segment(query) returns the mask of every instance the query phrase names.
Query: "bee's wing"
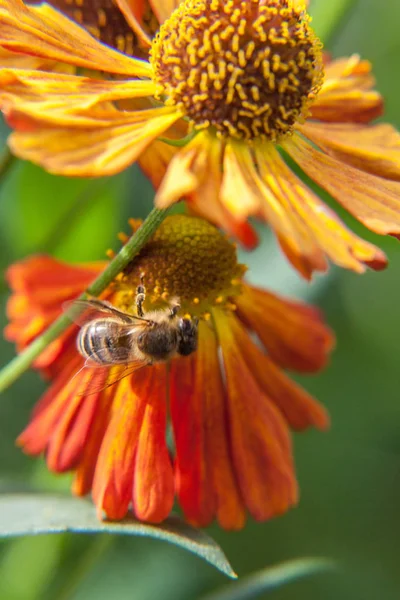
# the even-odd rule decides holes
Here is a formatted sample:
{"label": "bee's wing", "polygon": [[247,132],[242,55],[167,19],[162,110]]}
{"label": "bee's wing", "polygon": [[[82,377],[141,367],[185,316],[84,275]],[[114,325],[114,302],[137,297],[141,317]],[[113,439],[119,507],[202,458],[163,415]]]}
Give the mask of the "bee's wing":
{"label": "bee's wing", "polygon": [[86,363],[73,377],[83,373],[80,378],[81,382],[76,393],[78,396],[89,395],[99,392],[113,385],[122,379],[128,376],[137,370],[152,363],[145,360],[136,360],[129,363],[111,366],[106,366],[96,365],[95,369],[91,361]]}
{"label": "bee's wing", "polygon": [[141,321],[147,322],[147,320],[121,311],[116,308],[110,303],[103,300],[92,299],[88,300],[74,300],[63,303],[63,310],[71,320],[81,326],[87,322],[97,318],[108,316],[113,316],[118,318],[128,324],[137,323]]}

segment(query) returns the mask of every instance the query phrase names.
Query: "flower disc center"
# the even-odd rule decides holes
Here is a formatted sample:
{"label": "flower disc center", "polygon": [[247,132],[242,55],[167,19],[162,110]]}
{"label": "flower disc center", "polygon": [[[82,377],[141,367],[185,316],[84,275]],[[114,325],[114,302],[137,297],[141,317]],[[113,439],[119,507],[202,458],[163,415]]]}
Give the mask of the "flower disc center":
{"label": "flower disc center", "polygon": [[239,294],[241,290],[240,283],[246,267],[237,262],[235,246],[215,227],[202,219],[184,215],[175,215],[166,218],[152,238],[128,266],[114,284],[117,297],[112,301],[115,305],[129,312],[135,312],[135,292],[143,272],[147,296],[145,306],[146,310],[165,307],[167,302],[175,298],[179,299],[183,312],[201,316],[208,312],[215,304],[230,305],[229,299]]}
{"label": "flower disc center", "polygon": [[260,138],[274,140],[291,131],[295,123],[306,116],[307,108],[321,86],[323,75],[321,45],[309,25],[309,17],[296,0],[185,0],[161,27],[153,43],[151,54],[155,82],[160,85],[160,94],[167,95],[167,103],[175,105],[188,116],[197,129],[213,126],[219,135],[251,140]]}

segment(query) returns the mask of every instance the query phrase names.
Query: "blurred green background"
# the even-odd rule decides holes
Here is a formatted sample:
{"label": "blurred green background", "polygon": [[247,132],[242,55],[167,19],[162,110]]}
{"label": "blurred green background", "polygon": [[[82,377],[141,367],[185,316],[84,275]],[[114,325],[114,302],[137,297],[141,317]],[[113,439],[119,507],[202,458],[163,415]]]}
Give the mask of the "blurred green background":
{"label": "blurred green background", "polygon": [[[220,544],[240,576],[287,559],[310,555],[331,557],[338,562],[338,570],[289,585],[267,595],[279,600],[397,600],[400,596],[400,363],[400,242],[367,234],[346,215],[346,222],[388,252],[391,267],[384,273],[369,272],[362,276],[332,268],[328,277],[318,277],[311,286],[301,281],[285,263],[266,229],[260,229],[264,240],[258,251],[240,257],[250,265],[249,280],[320,304],[337,335],[338,344],[329,368],[318,377],[303,378],[302,383],[330,409],[333,428],[327,433],[310,432],[296,436],[296,458],[302,494],[299,506],[282,518],[261,525],[250,521],[243,532],[229,534],[213,527],[209,532]],[[194,599],[226,583],[224,576],[194,556],[165,543],[147,539],[65,534],[0,542],[0,600],[126,600],[181,600]],[[29,164],[14,164],[0,191],[0,265],[3,271],[9,263],[34,252],[47,252],[64,259],[74,261],[103,258],[105,248],[117,247],[116,232],[125,229],[128,216],[144,217],[150,209],[153,192],[135,167],[114,178],[101,181],[70,181],[54,177]],[[326,48],[336,56],[359,53],[373,62],[379,88],[387,102],[386,120],[400,127],[400,0],[313,0],[314,27],[325,38]],[[14,439],[28,421],[30,410],[46,386],[35,373],[29,371],[0,400],[0,490],[13,489],[68,490],[69,478],[49,475],[41,461],[25,457],[14,445]],[[0,342],[1,364],[5,364],[15,353],[12,345]],[[1,281],[1,320],[5,322],[6,283]]]}

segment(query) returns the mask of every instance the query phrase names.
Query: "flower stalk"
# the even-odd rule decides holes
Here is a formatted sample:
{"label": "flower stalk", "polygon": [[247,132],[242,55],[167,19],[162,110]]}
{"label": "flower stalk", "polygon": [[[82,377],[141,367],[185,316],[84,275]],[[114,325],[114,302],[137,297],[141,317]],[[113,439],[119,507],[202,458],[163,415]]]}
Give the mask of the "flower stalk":
{"label": "flower stalk", "polygon": [[[97,296],[103,291],[140,251],[159,226],[166,214],[167,209],[162,210],[154,208],[137,231],[121,249],[119,253],[113,258],[107,267],[93,282],[78,299],[85,299],[89,296]],[[67,314],[62,314],[46,331],[36,339],[22,352],[7,364],[0,372],[0,393],[11,385],[30,367],[33,362],[45,349],[54,340],[70,325],[71,321]]]}

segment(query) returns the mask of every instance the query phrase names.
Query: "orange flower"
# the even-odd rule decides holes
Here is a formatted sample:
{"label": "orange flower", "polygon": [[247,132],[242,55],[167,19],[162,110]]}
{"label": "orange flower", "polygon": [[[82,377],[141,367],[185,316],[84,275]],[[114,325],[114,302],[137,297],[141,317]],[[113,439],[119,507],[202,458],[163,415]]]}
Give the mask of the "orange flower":
{"label": "orange flower", "polygon": [[[323,63],[320,43],[312,31],[303,0],[233,1],[217,0],[151,1],[153,13],[164,21],[150,47],[150,62],[129,57],[95,40],[89,33],[47,4],[32,8],[24,5],[21,0],[0,0],[0,45],[8,51],[21,52],[119,76],[103,82],[89,77],[30,70],[1,69],[0,74],[0,105],[10,125],[16,129],[8,141],[14,154],[40,164],[51,172],[74,176],[99,176],[117,173],[136,160],[159,188],[154,203],[162,208],[184,197],[192,210],[224,228],[250,247],[257,241],[246,219],[251,216],[261,217],[271,225],[287,257],[306,279],[314,270],[327,270],[327,258],[339,265],[362,273],[367,265],[378,270],[386,266],[386,257],[379,249],[356,236],[291,169],[284,157],[289,156],[319,186],[323,188],[365,226],[378,234],[400,235],[400,136],[390,125],[369,123],[382,114],[383,100],[374,87],[370,64],[357,56]],[[141,42],[150,44],[149,33],[141,31],[139,10],[143,2],[116,1]],[[174,148],[158,138],[183,138],[188,131],[194,138],[181,148]],[[167,18],[177,3],[179,7]]]}
{"label": "orange flower", "polygon": [[[51,380],[50,387],[33,411],[32,420],[17,441],[27,454],[45,453],[49,468],[56,472],[75,470],[74,493],[83,496],[91,490],[100,515],[120,520],[132,506],[135,516],[145,521],[158,522],[168,517],[176,495],[187,520],[201,527],[216,519],[224,529],[242,528],[247,510],[255,519],[262,521],[284,512],[298,500],[289,429],[302,430],[312,425],[323,430],[329,425],[326,412],[306,391],[287,377],[283,368],[311,374],[324,366],[334,341],[317,310],[285,299],[242,282],[244,267],[237,263],[235,247],[215,228],[202,218],[183,216],[169,216],[143,250],[105,292],[104,297],[121,310],[134,313],[135,290],[141,273],[145,272],[146,297],[144,310],[166,308],[168,299],[179,297],[183,314],[200,317],[197,352],[173,358],[168,366],[164,363],[146,366],[100,390],[97,372],[101,372],[102,384],[115,379],[121,366],[111,367],[106,380],[102,369],[81,368],[84,362],[76,347],[77,325],[72,326],[40,356],[35,366]],[[104,263],[71,266],[45,256],[35,256],[9,267],[8,279],[13,292],[8,305],[9,322],[5,334],[21,350],[60,314],[62,302],[75,298],[104,267]],[[168,448],[166,440],[167,409],[171,417],[175,448]],[[95,392],[91,386],[97,376]]]}

